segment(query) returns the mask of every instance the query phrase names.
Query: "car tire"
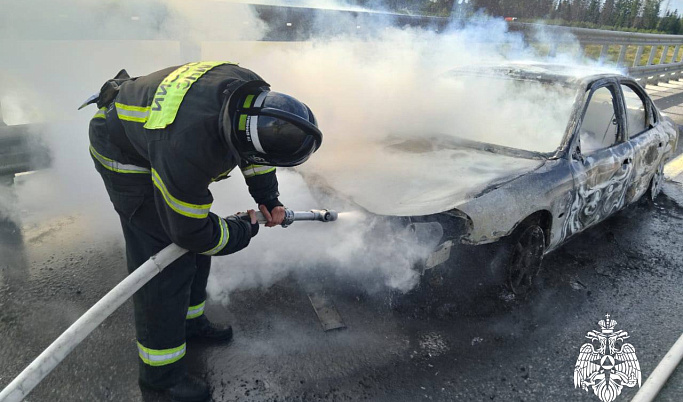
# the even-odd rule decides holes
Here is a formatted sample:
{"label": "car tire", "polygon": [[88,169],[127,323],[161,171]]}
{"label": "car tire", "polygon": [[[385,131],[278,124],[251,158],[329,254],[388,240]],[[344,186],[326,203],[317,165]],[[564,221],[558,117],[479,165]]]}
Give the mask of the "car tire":
{"label": "car tire", "polygon": [[502,261],[505,265],[504,269],[505,275],[505,285],[511,292],[518,296],[526,296],[531,292],[534,286],[534,280],[540,271],[542,262],[546,247],[545,234],[543,228],[536,223],[522,224],[516,229],[503,246],[502,255]]}
{"label": "car tire", "polygon": [[662,186],[664,179],[664,175],[663,171],[664,165],[663,161],[658,167],[653,176],[646,192],[646,202],[651,205],[653,205],[656,198],[661,192]]}

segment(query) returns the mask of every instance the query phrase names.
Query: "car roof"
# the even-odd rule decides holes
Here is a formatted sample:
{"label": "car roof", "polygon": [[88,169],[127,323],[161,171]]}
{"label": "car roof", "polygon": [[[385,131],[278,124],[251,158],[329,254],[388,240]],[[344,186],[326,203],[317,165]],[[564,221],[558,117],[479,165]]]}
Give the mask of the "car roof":
{"label": "car roof", "polygon": [[607,67],[583,65],[574,65],[520,61],[507,63],[460,66],[453,69],[446,73],[448,75],[452,74],[457,75],[477,75],[494,77],[499,76],[515,79],[530,80],[546,82],[552,82],[567,85],[573,85],[592,82],[604,78],[627,78],[623,73],[616,69]]}

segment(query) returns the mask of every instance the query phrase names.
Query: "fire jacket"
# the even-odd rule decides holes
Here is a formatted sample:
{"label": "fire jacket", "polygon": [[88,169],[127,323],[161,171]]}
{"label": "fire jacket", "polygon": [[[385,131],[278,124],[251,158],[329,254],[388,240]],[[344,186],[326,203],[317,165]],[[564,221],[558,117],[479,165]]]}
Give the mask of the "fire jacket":
{"label": "fire jacket", "polygon": [[106,169],[131,182],[147,181],[153,187],[155,203],[163,226],[171,241],[188,250],[207,255],[221,255],[233,253],[247,246],[251,237],[249,223],[234,219],[225,219],[210,212],[213,198],[208,188],[211,183],[226,178],[235,167],[239,166],[254,200],[270,209],[279,204],[278,184],[274,167],[250,164],[238,159],[223,136],[219,118],[223,104],[227,97],[225,91],[239,81],[262,80],[256,73],[230,63],[216,62],[198,62],[164,69],[145,76],[117,81],[117,94],[109,104],[102,105],[90,122],[90,152],[99,170]]}

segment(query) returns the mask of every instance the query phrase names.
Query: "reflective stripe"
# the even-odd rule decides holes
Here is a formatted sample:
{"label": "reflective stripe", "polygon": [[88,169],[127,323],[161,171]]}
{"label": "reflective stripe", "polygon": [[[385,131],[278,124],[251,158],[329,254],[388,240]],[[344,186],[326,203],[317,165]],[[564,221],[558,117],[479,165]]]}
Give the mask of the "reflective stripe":
{"label": "reflective stripe", "polygon": [[98,110],[93,117],[93,119],[97,118],[106,119],[106,115],[105,114],[106,108],[103,107]]}
{"label": "reflective stripe", "polygon": [[266,174],[275,171],[276,169],[275,167],[260,165],[249,165],[244,168],[242,168],[242,172],[245,178],[254,177],[254,176]]}
{"label": "reflective stripe", "polygon": [[267,95],[269,91],[262,91],[257,97],[255,102],[254,107],[261,107],[263,103],[265,98]]}
{"label": "reflective stripe", "polygon": [[246,114],[242,114],[241,116],[240,114],[238,125],[238,130],[246,130],[247,116]]}
{"label": "reflective stripe", "polygon": [[135,122],[143,123],[147,121],[150,113],[150,108],[148,105],[147,107],[127,105],[116,102],[115,105],[117,110],[117,114],[120,120],[130,121]]}
{"label": "reflective stripe", "polygon": [[227,224],[224,219],[219,217],[219,224],[221,232],[221,235],[219,239],[218,243],[215,247],[210,250],[200,253],[204,255],[214,255],[219,252],[227,245],[229,238],[229,232]]}
{"label": "reflective stripe", "polygon": [[169,207],[178,213],[185,216],[193,218],[202,219],[208,216],[211,204],[200,205],[187,203],[177,199],[169,192],[156,170],[151,169],[153,182],[160,192]]}
{"label": "reflective stripe", "polygon": [[140,342],[137,342],[139,352],[139,356],[144,363],[153,366],[164,366],[175,362],[181,359],[186,354],[186,344],[184,343],[180,346],[176,348],[159,350],[152,349],[144,347]]}
{"label": "reflective stripe", "polygon": [[233,168],[231,168],[215,177],[216,178],[212,178],[213,183],[214,182],[219,180],[225,177],[226,177],[232,172]]}
{"label": "reflective stripe", "polygon": [[189,319],[197,318],[197,317],[201,316],[204,312],[205,305],[205,301],[195,306],[189,306],[186,318]]}
{"label": "reflective stripe", "polygon": [[91,155],[104,167],[109,170],[119,173],[136,173],[149,174],[151,170],[146,168],[134,165],[126,164],[121,163],[106,157],[98,153],[91,145],[90,150]]}
{"label": "reflective stripe", "polygon": [[251,139],[254,146],[257,151],[264,154],[266,153],[261,145],[260,140],[258,133],[258,116],[250,116],[249,121],[249,129],[247,132],[247,136]]}
{"label": "reflective stripe", "polygon": [[172,124],[185,95],[193,84],[208,71],[217,66],[225,64],[236,64],[228,62],[205,61],[185,64],[172,72],[160,83],[157,89],[152,102],[149,118],[143,127],[149,129],[160,129]]}
{"label": "reflective stripe", "polygon": [[254,98],[254,95],[252,94],[247,96],[243,104],[244,109],[245,108],[249,108],[250,107],[252,102]]}

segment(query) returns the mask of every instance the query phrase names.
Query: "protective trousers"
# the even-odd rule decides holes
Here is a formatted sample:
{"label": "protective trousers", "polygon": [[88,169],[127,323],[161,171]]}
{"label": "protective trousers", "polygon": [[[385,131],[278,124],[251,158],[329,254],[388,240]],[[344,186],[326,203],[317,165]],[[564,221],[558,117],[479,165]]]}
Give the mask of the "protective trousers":
{"label": "protective trousers", "polygon": [[[141,381],[150,386],[164,388],[175,384],[186,371],[184,355],[186,350],[185,337],[186,322],[203,314],[206,297],[206,286],[210,268],[211,257],[188,252],[169,266],[134,294],[134,308]],[[108,171],[95,161],[95,166],[102,177],[114,208],[119,214],[125,240],[128,271],[132,272],[151,257],[172,243],[162,226],[155,206],[153,185],[149,175],[129,175]]]}

